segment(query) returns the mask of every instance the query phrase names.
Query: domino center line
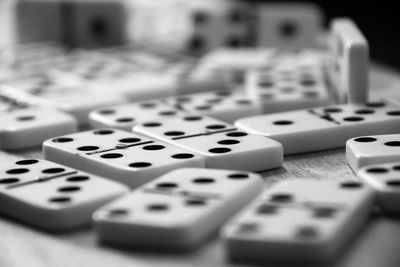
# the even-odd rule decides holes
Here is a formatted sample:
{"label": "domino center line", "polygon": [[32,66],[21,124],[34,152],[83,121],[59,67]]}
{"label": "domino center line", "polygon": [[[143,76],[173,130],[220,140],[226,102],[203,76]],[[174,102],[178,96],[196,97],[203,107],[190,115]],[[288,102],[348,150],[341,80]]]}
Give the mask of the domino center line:
{"label": "domino center line", "polygon": [[150,144],[155,142],[153,141],[143,141],[145,142],[141,142],[129,145],[123,144],[117,144],[114,148],[102,150],[86,153],[86,155],[92,155],[101,153],[106,152],[118,150],[124,149],[136,146]]}
{"label": "domino center line", "polygon": [[73,171],[69,172],[46,177],[40,177],[34,180],[21,183],[13,185],[8,186],[6,189],[12,189],[28,185],[36,183],[46,182],[46,181],[58,178],[61,178],[66,176],[73,175],[78,173],[78,171]]}
{"label": "domino center line", "polygon": [[206,136],[214,134],[222,133],[227,132],[237,131],[237,128],[230,128],[232,129],[227,129],[216,131],[205,131],[202,133],[190,135],[183,136],[177,137],[172,138],[172,140],[176,140],[189,138],[201,136]]}
{"label": "domino center line", "polygon": [[220,195],[216,194],[207,193],[195,192],[187,190],[179,191],[181,190],[165,190],[153,189],[145,188],[144,190],[143,188],[143,192],[160,195],[164,195],[180,197],[188,197],[202,199],[220,199],[221,197]]}
{"label": "domino center line", "polygon": [[326,120],[334,123],[338,125],[341,125],[341,123],[337,121],[328,113],[319,114],[314,110],[310,109],[312,110],[308,110],[309,113],[319,117],[320,118],[324,120]]}

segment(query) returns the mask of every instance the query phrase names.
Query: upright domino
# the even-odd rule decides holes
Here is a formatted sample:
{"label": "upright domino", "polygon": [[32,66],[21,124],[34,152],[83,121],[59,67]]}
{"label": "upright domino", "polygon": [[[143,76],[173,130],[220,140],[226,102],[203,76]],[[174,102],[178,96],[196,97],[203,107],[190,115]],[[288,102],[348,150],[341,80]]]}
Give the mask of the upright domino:
{"label": "upright domino", "polygon": [[2,36],[0,38],[0,49],[11,45],[15,43],[17,39],[16,34],[16,23],[15,12],[14,12],[16,4],[15,1],[11,0],[5,0],[0,2],[0,31],[2,32]]}
{"label": "upright domino", "polygon": [[15,33],[17,37],[18,43],[28,43],[45,41],[62,42],[63,40],[63,29],[65,21],[63,21],[63,14],[62,16],[63,9],[61,1],[43,0],[34,1],[30,0],[20,0],[16,1],[14,13],[16,26]]}
{"label": "upright domino", "polygon": [[127,17],[124,7],[124,1],[97,0],[83,1],[70,0],[63,4],[63,14],[66,19],[63,31],[65,36],[64,37],[67,44],[73,47],[90,47],[115,46],[124,44],[126,40],[125,25]]}
{"label": "upright domino", "polygon": [[210,117],[189,115],[185,116],[156,121],[151,121],[139,124],[133,127],[133,131],[164,141],[202,155],[206,158],[206,168],[229,169],[255,171],[260,171],[280,167],[283,162],[283,154],[281,144],[271,139],[257,135],[249,134],[239,130],[232,125]]}
{"label": "upright domino", "polygon": [[135,134],[115,129],[99,129],[62,136],[46,140],[43,144],[43,154],[45,159],[49,160],[98,175],[126,184],[132,188],[135,188],[167,172],[178,168],[187,167],[205,167],[205,162],[204,157],[191,153],[186,150],[168,144]]}
{"label": "upright domino", "polygon": [[357,26],[352,20],[345,18],[340,18],[332,20],[331,29],[331,34],[330,47],[332,55],[330,66],[331,83],[336,87],[339,94],[339,100],[343,102],[347,101],[350,103],[366,103],[368,100],[369,84],[368,86],[369,76],[369,46],[367,40]]}
{"label": "upright domino", "polygon": [[128,188],[118,183],[90,174],[86,173],[48,161],[35,159],[27,159],[14,162],[10,164],[2,163],[0,166],[0,200],[2,204],[0,208],[1,213],[38,228],[49,230],[63,230],[90,224],[92,214],[96,209],[110,201],[128,192]]}
{"label": "upright domino", "polygon": [[265,47],[277,47],[289,49],[313,48],[318,46],[317,40],[322,31],[323,15],[320,9],[316,5],[301,3],[286,3],[282,4],[276,3],[261,3],[257,8],[256,42],[258,46]]}
{"label": "upright domino", "polygon": [[222,47],[235,48],[245,47],[249,42],[250,35],[249,34],[250,19],[248,13],[248,9],[244,3],[221,0],[216,1],[204,0],[187,1],[186,7],[190,21],[189,23],[192,23],[192,34],[189,39],[187,45],[187,50],[189,53],[200,54]]}
{"label": "upright domino", "polygon": [[312,109],[278,113],[251,117],[242,119],[236,121],[235,126],[249,133],[262,135],[273,139],[279,142],[283,145],[285,154],[294,154],[343,147],[348,139],[358,136],[366,135],[399,133],[400,129],[400,107],[387,102],[372,102],[364,104],[355,104],[339,105]]}
{"label": "upright domino", "polygon": [[381,164],[400,161],[400,134],[392,134],[390,135],[362,136],[356,137],[351,139],[346,142],[346,157],[348,162],[352,169],[356,172],[360,168],[367,165]]}
{"label": "upright domino", "polygon": [[170,172],[147,184],[127,195],[99,209],[93,216],[99,240],[103,243],[122,245],[143,248],[182,249],[194,248],[211,236],[223,223],[248,202],[260,194],[264,183],[259,175],[241,171],[205,169],[185,168]]}
{"label": "upright domino", "polygon": [[400,166],[398,161],[392,163],[378,164],[374,164],[370,165],[360,168],[357,172],[357,176],[364,181],[369,184],[375,189],[377,196],[377,203],[380,208],[385,212],[392,213],[396,213],[400,212],[400,207],[399,203],[400,199],[400,181],[399,176]]}
{"label": "upright domino", "polygon": [[347,181],[343,182],[333,181],[322,181],[307,179],[282,181],[268,190],[259,198],[247,207],[238,215],[228,222],[222,230],[222,236],[224,240],[227,253],[230,259],[243,261],[299,263],[314,262],[324,262],[336,259],[367,220],[372,209],[374,193],[373,189],[366,185],[359,182]]}

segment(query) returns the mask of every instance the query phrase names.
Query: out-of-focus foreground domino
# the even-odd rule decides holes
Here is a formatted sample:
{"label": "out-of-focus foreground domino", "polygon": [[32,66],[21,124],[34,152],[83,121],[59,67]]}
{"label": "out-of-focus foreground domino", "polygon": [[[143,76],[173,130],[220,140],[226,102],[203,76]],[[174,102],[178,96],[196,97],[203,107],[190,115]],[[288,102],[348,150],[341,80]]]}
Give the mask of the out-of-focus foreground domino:
{"label": "out-of-focus foreground domino", "polygon": [[400,166],[399,161],[392,163],[380,164],[374,165],[370,165],[360,168],[357,172],[357,176],[364,181],[368,183],[376,190],[377,194],[377,202],[381,209],[386,212],[393,213],[400,212],[400,207],[399,203],[400,199],[400,178],[399,180]]}
{"label": "out-of-focus foreground domino", "polygon": [[361,167],[368,165],[388,163],[393,162],[400,161],[400,134],[393,134],[391,135],[361,136],[351,139],[346,142],[346,157],[349,164],[354,171],[356,171]]}
{"label": "out-of-focus foreground domino", "polygon": [[285,4],[272,3],[268,4],[262,3],[257,8],[258,17],[257,24],[256,37],[258,46],[289,48],[310,48],[318,46],[317,40],[322,31],[323,15],[321,11],[317,6],[307,3],[283,3]]}
{"label": "out-of-focus foreground domino", "polygon": [[126,184],[132,188],[137,187],[167,172],[178,168],[187,167],[205,167],[205,162],[204,157],[191,153],[186,150],[168,144],[135,134],[115,129],[100,129],[98,130],[82,132],[50,139],[46,140],[43,144],[43,154],[45,159],[49,160],[98,175]]}
{"label": "out-of-focus foreground domino", "polygon": [[335,86],[338,93],[340,101],[345,102],[347,97],[348,103],[364,103],[368,101],[368,97],[369,87],[368,83],[369,79],[369,46],[367,40],[352,20],[345,18],[340,18],[332,20],[331,29],[331,41],[330,48],[332,51],[330,66],[331,82]]}
{"label": "out-of-focus foreground domino", "polygon": [[123,197],[101,208],[94,214],[94,218],[99,240],[105,243],[129,245],[141,248],[145,247],[171,249],[187,249],[197,245],[208,238],[228,219],[262,191],[263,181],[259,175],[241,171],[206,169],[185,168],[170,172]]}
{"label": "out-of-focus foreground domino", "polygon": [[379,102],[372,102],[364,104],[351,104],[331,106],[327,107],[257,116],[241,119],[235,122],[235,126],[249,133],[263,135],[278,141],[283,145],[285,155],[290,154],[344,147],[347,140],[356,136],[375,134],[390,134],[400,132],[400,107],[391,103]]}
{"label": "out-of-focus foreground domino", "polygon": [[280,167],[283,162],[283,153],[281,144],[271,139],[258,135],[249,134],[239,130],[232,125],[226,123],[219,120],[208,117],[191,115],[187,116],[171,118],[160,121],[151,121],[139,124],[133,127],[133,131],[164,141],[202,155],[206,158],[206,168],[229,169],[255,171],[260,171]]}
{"label": "out-of-focus foreground domino", "polygon": [[129,192],[127,187],[121,184],[48,161],[33,159],[25,159],[8,164],[2,163],[0,166],[0,200],[2,204],[0,208],[0,212],[18,220],[39,228],[50,230],[60,230],[90,224],[92,214],[96,209],[117,197]]}
{"label": "out-of-focus foreground domino", "polygon": [[234,260],[247,261],[309,262],[329,261],[335,259],[367,220],[372,208],[374,193],[373,189],[366,184],[353,181],[344,182],[303,179],[282,181],[268,190],[259,198],[247,207],[222,228],[222,236],[225,241],[228,257]]}

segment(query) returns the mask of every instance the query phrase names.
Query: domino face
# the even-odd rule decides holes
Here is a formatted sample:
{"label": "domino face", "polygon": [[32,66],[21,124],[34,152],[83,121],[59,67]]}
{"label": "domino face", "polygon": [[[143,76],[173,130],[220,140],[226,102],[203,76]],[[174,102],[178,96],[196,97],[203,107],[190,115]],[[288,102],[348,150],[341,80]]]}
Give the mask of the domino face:
{"label": "domino face", "polygon": [[331,27],[331,47],[330,47],[332,55],[330,67],[331,80],[339,93],[339,99],[343,102],[347,100],[350,103],[364,103],[368,101],[368,93],[369,87],[368,83],[369,77],[369,46],[366,39],[353,21],[349,19],[342,18],[333,20]]}
{"label": "domino face", "polygon": [[193,34],[188,43],[187,51],[197,54],[206,52],[218,48],[222,47],[237,48],[245,46],[248,42],[248,25],[249,21],[247,15],[246,9],[244,5],[235,5],[228,1],[191,1],[188,5],[188,13],[191,17],[193,28]]}
{"label": "domino face", "polygon": [[128,188],[121,184],[48,161],[35,159],[27,159],[14,162],[10,164],[0,164],[0,197],[2,204],[0,208],[1,212],[23,222],[42,229],[51,230],[62,230],[85,225],[90,224],[92,213],[99,207],[119,196],[129,192]]}
{"label": "domino face", "polygon": [[374,164],[370,165],[360,168],[357,172],[357,176],[372,186],[376,190],[377,194],[377,202],[380,207],[384,212],[395,213],[400,212],[400,208],[398,204],[400,199],[400,194],[399,187],[400,183],[399,174],[400,166],[397,161],[392,163],[378,164]]}
{"label": "domino face", "polygon": [[70,114],[75,117],[80,125],[84,125],[88,124],[88,113],[94,109],[125,102],[124,98],[120,95],[114,93],[98,92],[82,89],[83,84],[76,84],[72,86],[60,83],[55,80],[43,78],[44,79],[36,79],[34,77],[32,82],[28,81],[24,79],[23,84],[17,82],[15,90],[21,89],[24,92],[36,98],[40,105],[55,108]]}
{"label": "domino face", "polygon": [[106,243],[134,246],[141,248],[187,249],[197,245],[214,233],[226,220],[252,199],[262,192],[263,182],[260,176],[255,174],[241,171],[207,169],[183,168],[168,173],[134,191],[128,195],[101,208],[93,215],[98,235],[100,241]]}
{"label": "domino face", "polygon": [[179,109],[184,111],[188,114],[204,116],[208,116],[230,123],[232,123],[240,118],[261,114],[261,104],[256,100],[250,99],[240,92],[220,91],[218,92],[211,92],[195,94],[185,95],[180,96],[173,99]]}
{"label": "domino face", "polygon": [[257,99],[262,102],[263,108],[263,113],[271,113],[313,107],[328,105],[330,102],[330,98],[327,85],[325,81],[325,73],[323,69],[323,56],[316,53],[310,52],[310,55],[292,54],[277,56],[272,60],[265,67],[248,71],[245,80],[244,88],[248,96],[252,99]]}
{"label": "domino face", "polygon": [[346,157],[349,164],[354,171],[364,166],[369,165],[393,162],[400,161],[400,134],[393,134],[391,135],[361,136],[351,139],[346,142]]}
{"label": "domino face", "polygon": [[357,104],[339,105],[320,108],[287,112],[257,116],[241,119],[236,122],[235,126],[247,132],[266,136],[278,141],[283,145],[285,154],[293,154],[334,148],[343,147],[348,139],[358,136],[373,134],[387,133],[387,134],[399,132],[400,108],[396,105],[383,102],[373,102],[364,104]]}
{"label": "domino face", "polygon": [[44,0],[32,2],[34,1],[18,1],[15,8],[15,13],[17,24],[17,29],[14,29],[18,36],[17,41],[19,43],[30,43],[45,40],[51,40],[61,42],[62,40],[62,7],[60,2]]}
{"label": "domino face", "polygon": [[177,116],[182,116],[192,114],[210,116],[231,123],[240,118],[255,115],[261,114],[261,107],[258,102],[250,99],[239,93],[234,93],[226,91],[220,91],[218,92],[209,92],[185,95],[155,100],[144,101],[122,105],[112,106],[95,110],[89,114],[90,123],[93,128],[111,127],[123,130],[130,131],[134,125],[145,121],[160,120]]}
{"label": "domino face", "polygon": [[69,19],[67,27],[69,27],[67,34],[68,37],[66,41],[71,45],[75,47],[90,47],[122,45],[126,38],[124,28],[126,18],[124,10],[124,6],[122,1],[97,1],[93,2],[88,1],[84,2],[67,3],[63,8],[68,8],[71,18]]}
{"label": "domino face", "polygon": [[115,129],[98,129],[100,130],[89,131],[68,135],[46,140],[43,144],[43,153],[45,159],[56,162],[115,180],[134,188],[139,186],[167,172],[178,168],[187,167],[204,167],[205,163],[203,157],[197,155],[171,145],[135,134]]}
{"label": "domino face", "polygon": [[77,124],[74,118],[67,114],[59,112],[53,109],[36,107],[27,107],[23,108],[1,112],[0,117],[0,148],[2,149],[11,150],[22,149],[40,146],[43,141],[49,138],[63,134],[68,134],[77,131]]}
{"label": "domino face", "polygon": [[[91,81],[89,89],[100,92],[109,92],[110,87],[116,88],[116,92],[121,95],[122,95],[130,101],[134,102],[139,101],[150,100],[156,98],[169,97],[177,94],[178,92],[177,86],[178,76],[171,70],[163,69],[165,70],[143,70],[132,73],[126,72],[116,80],[115,77],[102,79],[103,83],[99,83],[99,80]],[[157,76],[157,80],[153,78]]]}
{"label": "domino face", "polygon": [[153,121],[139,124],[133,127],[133,131],[164,141],[202,155],[206,158],[206,164],[207,168],[227,169],[254,171],[258,171],[280,167],[283,161],[282,148],[281,144],[273,140],[257,135],[249,134],[239,130],[231,125],[221,121],[209,117],[195,116],[190,115],[188,116],[172,118],[161,121]]}
{"label": "domino face", "polygon": [[287,3],[283,4],[262,4],[258,7],[257,36],[258,46],[290,48],[309,48],[317,46],[317,38],[321,31],[322,27],[322,13],[316,6],[309,4],[292,4]]}
{"label": "domino face", "polygon": [[224,226],[222,233],[229,257],[234,260],[256,261],[301,262],[316,262],[333,260],[345,247],[350,240],[365,222],[372,209],[374,192],[370,187],[359,182],[349,181],[340,182],[336,181],[322,181],[307,179],[282,181],[267,191]]}
{"label": "domino face", "polygon": [[161,119],[185,114],[184,112],[176,108],[172,103],[168,103],[167,99],[161,99],[159,100],[152,100],[133,103],[102,108],[92,111],[89,115],[90,124],[92,128],[111,127],[127,131],[131,131],[133,125],[145,121],[156,119]]}

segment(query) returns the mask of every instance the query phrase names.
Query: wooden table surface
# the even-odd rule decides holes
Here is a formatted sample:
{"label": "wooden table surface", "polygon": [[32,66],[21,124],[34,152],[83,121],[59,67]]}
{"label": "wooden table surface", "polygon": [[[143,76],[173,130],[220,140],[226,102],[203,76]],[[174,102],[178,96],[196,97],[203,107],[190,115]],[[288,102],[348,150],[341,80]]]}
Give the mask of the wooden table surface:
{"label": "wooden table surface", "polygon": [[[73,232],[58,234],[52,234],[40,231],[1,216],[0,221],[0,267],[7,267],[20,266],[39,267],[70,266],[76,267],[89,266],[116,266],[120,267],[161,266],[253,266],[229,262],[225,257],[223,243],[215,237],[196,250],[185,253],[173,253],[167,254],[154,251],[144,251],[125,250],[98,245],[94,231],[90,227]],[[385,216],[375,212],[370,220],[340,258],[329,266],[352,267],[391,267],[400,266],[400,218]],[[356,179],[345,159],[344,148],[315,153],[310,153],[286,157],[282,168],[262,173],[268,186],[280,179],[293,178],[342,179]],[[398,90],[400,96],[400,75],[388,68],[375,64],[372,68],[370,77],[372,97],[376,98],[382,95],[394,94]],[[0,161],[5,162],[21,158],[42,158],[39,148],[15,153],[8,153],[0,151]],[[266,266],[277,266],[275,265],[262,265]]]}

